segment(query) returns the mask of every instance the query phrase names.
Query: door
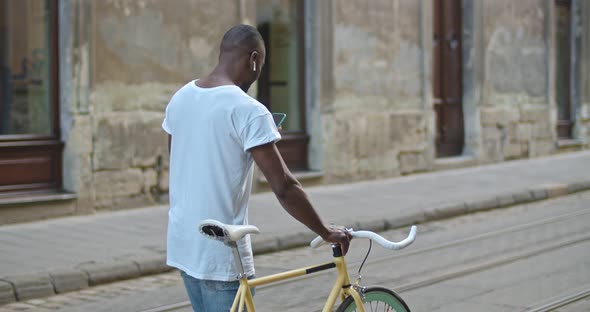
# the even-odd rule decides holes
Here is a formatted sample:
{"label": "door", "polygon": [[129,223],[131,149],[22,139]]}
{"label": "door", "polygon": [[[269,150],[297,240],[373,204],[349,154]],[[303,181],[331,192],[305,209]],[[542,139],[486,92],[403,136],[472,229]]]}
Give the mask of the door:
{"label": "door", "polygon": [[306,132],[305,113],[305,96],[303,40],[304,34],[303,1],[293,0],[257,0],[257,27],[265,42],[266,50],[266,63],[262,70],[258,85],[258,100],[274,112],[286,113],[287,115],[282,127],[282,140],[276,144],[285,162],[290,169],[295,171],[308,169],[308,163],[307,158],[309,137]]}
{"label": "door", "polygon": [[462,15],[461,0],[434,0],[433,47],[433,90],[434,106],[436,117],[436,136],[435,140],[437,157],[446,157],[459,155],[463,152],[464,140],[464,128],[462,104]]}
{"label": "door", "polygon": [[61,188],[61,163],[62,144],[59,139],[59,118],[57,87],[57,0],[2,0],[0,6],[0,195],[4,195],[24,192],[53,190]]}
{"label": "door", "polygon": [[556,86],[557,122],[557,134],[559,139],[570,139],[572,136],[572,131],[573,121],[571,111],[572,102],[571,89],[571,51],[572,40],[571,31],[571,0],[555,0],[556,17],[555,38],[555,82]]}

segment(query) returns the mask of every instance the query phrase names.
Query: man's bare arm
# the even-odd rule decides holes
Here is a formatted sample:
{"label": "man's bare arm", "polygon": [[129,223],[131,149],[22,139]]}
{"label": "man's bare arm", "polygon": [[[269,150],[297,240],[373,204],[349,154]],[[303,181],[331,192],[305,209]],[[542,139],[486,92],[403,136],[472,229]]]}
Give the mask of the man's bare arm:
{"label": "man's bare arm", "polygon": [[286,166],[275,144],[271,143],[259,146],[249,149],[256,163],[266,178],[272,190],[281,204],[288,213],[327,241],[341,243],[344,254],[348,250],[348,246],[350,238],[349,234],[340,230],[331,229],[325,226],[303,190],[301,185],[292,174]]}

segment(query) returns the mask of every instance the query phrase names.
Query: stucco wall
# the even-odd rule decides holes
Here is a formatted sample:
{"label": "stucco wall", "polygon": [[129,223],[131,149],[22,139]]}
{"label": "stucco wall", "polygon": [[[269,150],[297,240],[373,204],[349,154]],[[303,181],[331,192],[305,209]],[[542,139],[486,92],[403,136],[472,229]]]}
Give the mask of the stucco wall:
{"label": "stucco wall", "polygon": [[526,0],[520,1],[500,0],[498,1],[484,1],[483,16],[484,53],[485,71],[484,101],[481,113],[483,160],[498,161],[515,158],[545,155],[553,151],[555,144],[555,121],[548,96],[549,65],[546,29],[547,13],[544,0]]}
{"label": "stucco wall", "polygon": [[333,101],[322,104],[324,135],[325,165],[326,180],[333,182],[392,176],[425,168],[424,150],[426,142],[426,124],[422,110],[421,94],[420,31],[420,3],[415,1],[334,1],[333,65],[334,93]]}
{"label": "stucco wall", "polygon": [[[431,53],[429,40],[432,30],[432,7],[428,1],[332,1],[333,17],[332,52],[322,60],[333,62],[331,72],[333,95],[322,102],[322,119],[325,162],[324,171],[328,182],[341,182],[392,176],[437,168],[438,161],[434,157],[434,122],[430,86],[432,78],[430,73]],[[560,151],[556,132],[557,110],[555,100],[554,69],[555,55],[553,1],[544,0],[498,1],[475,0],[464,3],[464,68],[464,116],[466,143],[463,156],[469,157],[469,164],[479,164],[546,155]],[[574,139],[585,144],[588,120],[587,105],[587,71],[581,70],[581,103],[575,117]],[[587,38],[581,51],[582,66],[587,66],[588,43]],[[579,31],[586,37],[590,30],[585,21]],[[584,3],[581,10],[587,14],[588,4]]]}
{"label": "stucco wall", "polygon": [[[60,70],[62,97],[62,133],[66,146],[64,157],[64,187],[78,194],[77,212],[125,208],[153,203],[167,191],[168,162],[166,136],[160,128],[165,106],[173,92],[186,81],[206,74],[216,63],[219,38],[230,26],[241,21],[255,20],[256,1],[110,0],[61,0],[60,5]],[[434,153],[434,123],[431,94],[431,58],[432,6],[430,0],[325,0],[308,7],[306,15],[308,29],[306,55],[318,58],[307,61],[308,120],[312,137],[311,156],[313,169],[324,171],[324,182],[333,183],[397,176],[437,168]],[[467,153],[473,157],[472,164],[546,155],[556,151],[556,110],[552,90],[552,37],[550,0],[475,0],[464,7],[473,14],[463,34],[469,44],[465,49],[464,106],[466,130]],[[588,133],[590,103],[590,70],[581,70],[581,102],[577,133]],[[590,26],[583,18],[582,67],[589,69]],[[584,2],[583,15],[589,16],[590,5]]]}
{"label": "stucco wall", "polygon": [[101,209],[118,209],[154,203],[167,191],[168,164],[167,137],[161,128],[165,107],[172,94],[185,82],[208,73],[217,63],[219,41],[224,32],[239,20],[238,1],[183,1],[153,0],[149,1],[121,0],[99,1],[71,1],[69,7],[75,20],[82,20],[73,24],[70,46],[73,55],[70,84],[74,94],[83,94],[69,101],[69,121],[65,128],[66,156],[64,162],[65,188],[77,192],[79,212]]}

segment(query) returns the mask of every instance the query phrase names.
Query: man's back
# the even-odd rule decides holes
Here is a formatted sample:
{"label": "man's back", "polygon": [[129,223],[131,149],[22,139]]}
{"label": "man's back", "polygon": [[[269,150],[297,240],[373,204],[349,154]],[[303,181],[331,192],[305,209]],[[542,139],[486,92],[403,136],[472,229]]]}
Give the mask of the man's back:
{"label": "man's back", "polygon": [[[254,27],[247,25],[237,25],[228,30],[222,38],[218,63],[211,73],[198,82],[193,81],[181,88],[173,97],[166,109],[166,117],[162,126],[169,135],[169,148],[171,143],[170,178],[170,205],[167,252],[167,264],[180,269],[194,311],[229,311],[239,285],[231,250],[214,240],[208,240],[195,232],[199,220],[210,218],[226,223],[242,224],[247,222],[247,203],[251,187],[252,167],[255,161],[282,205],[289,214],[329,242],[340,244],[344,255],[348,250],[350,235],[345,229],[333,229],[325,225],[303,191],[300,184],[286,166],[274,142],[281,139],[270,112],[262,105],[245,93],[259,77],[265,62],[266,51],[261,35]],[[242,279],[254,273],[249,236],[238,241],[244,269]]]}
{"label": "man's back", "polygon": [[[219,280],[227,280],[236,279],[231,250],[198,234],[196,225],[203,219],[212,218],[228,224],[247,224],[247,206],[252,182],[253,160],[251,154],[247,152],[249,148],[279,140],[280,136],[267,109],[236,86],[230,85],[208,88],[200,88],[193,80],[179,90],[172,98],[167,108],[163,127],[173,138],[171,147],[170,166],[170,205],[168,235],[168,264],[178,268],[197,278]],[[253,275],[252,253],[249,240],[242,240],[240,244],[245,268]]]}

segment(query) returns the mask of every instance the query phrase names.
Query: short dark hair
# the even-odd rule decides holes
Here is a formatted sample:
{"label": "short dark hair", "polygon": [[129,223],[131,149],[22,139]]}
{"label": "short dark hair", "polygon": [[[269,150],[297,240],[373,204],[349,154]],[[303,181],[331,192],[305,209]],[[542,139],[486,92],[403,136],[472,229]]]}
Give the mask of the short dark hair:
{"label": "short dark hair", "polygon": [[226,52],[237,51],[242,50],[248,53],[254,50],[257,50],[260,46],[264,47],[264,42],[262,36],[255,27],[248,25],[240,24],[242,25],[237,25],[231,28],[225,33],[221,42],[220,49],[220,53]]}

